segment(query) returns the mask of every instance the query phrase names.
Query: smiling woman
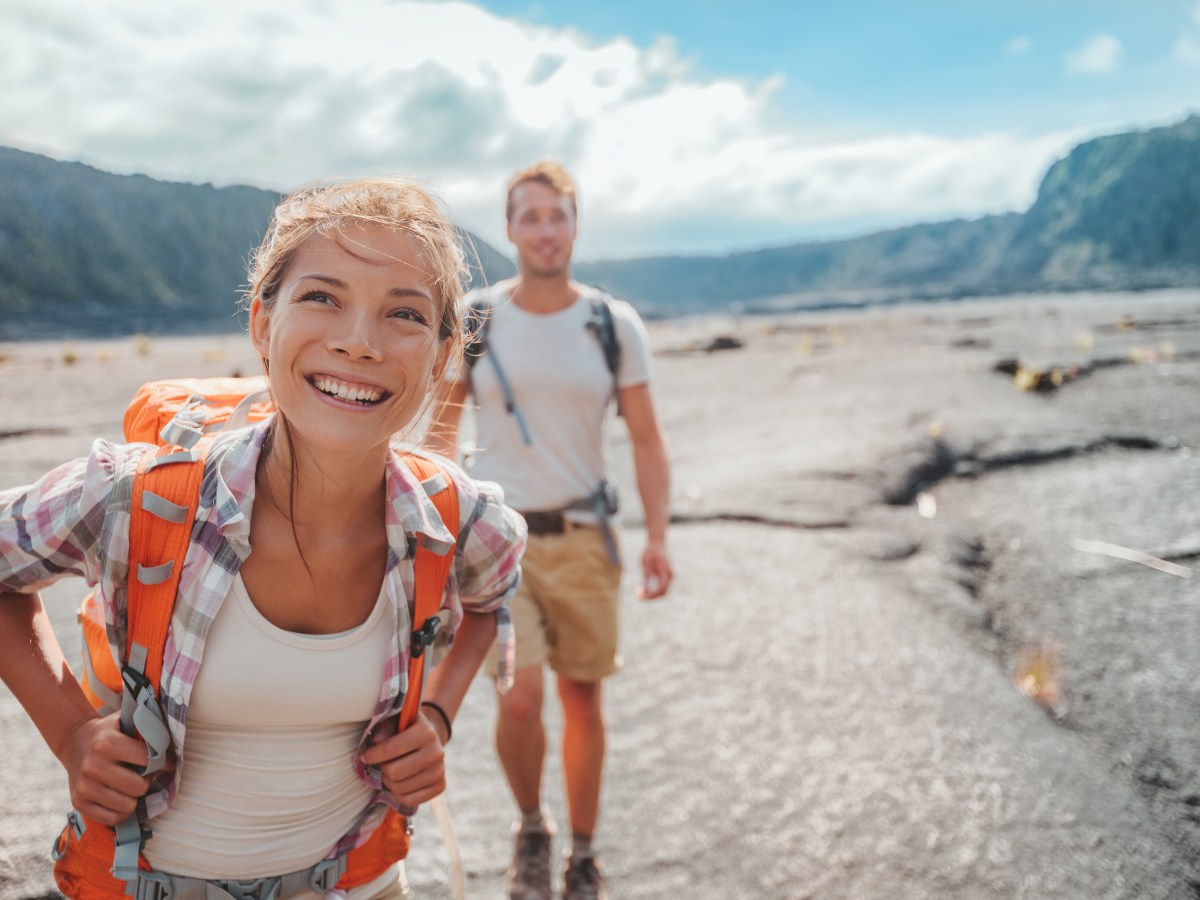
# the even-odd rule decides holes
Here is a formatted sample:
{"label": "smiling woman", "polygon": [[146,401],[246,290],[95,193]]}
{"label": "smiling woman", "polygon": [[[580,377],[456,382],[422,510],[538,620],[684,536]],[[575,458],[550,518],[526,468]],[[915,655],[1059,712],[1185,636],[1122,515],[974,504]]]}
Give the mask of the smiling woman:
{"label": "smiling woman", "polygon": [[[261,358],[276,412],[263,422],[217,435],[206,450],[190,535],[165,646],[159,691],[136,716],[139,738],[121,731],[119,713],[97,713],[67,667],[36,590],[67,574],[94,580],[112,655],[129,672],[139,650],[126,648],[136,590],[146,567],[133,564],[132,497],[143,497],[139,471],[150,467],[146,445],[96,442],[90,457],[61,465],[35,484],[0,492],[0,672],[67,771],[74,812],[56,850],[58,887],[71,898],[161,897],[176,894],[285,900],[338,890],[354,900],[401,896],[404,816],[445,789],[444,751],[452,721],[516,588],[526,529],[495,485],[474,482],[450,461],[398,455],[394,437],[411,432],[462,341],[458,312],[464,266],[456,231],[431,195],[407,180],[375,179],[316,186],[283,200],[252,263],[248,296],[251,343]],[[412,600],[433,569],[424,550],[450,561],[439,610],[416,630]],[[157,721],[175,765],[152,767],[148,724]],[[431,640],[438,663],[419,685],[409,669]],[[397,718],[411,692],[421,703],[410,726],[397,731]],[[169,502],[153,507],[170,518]]]}

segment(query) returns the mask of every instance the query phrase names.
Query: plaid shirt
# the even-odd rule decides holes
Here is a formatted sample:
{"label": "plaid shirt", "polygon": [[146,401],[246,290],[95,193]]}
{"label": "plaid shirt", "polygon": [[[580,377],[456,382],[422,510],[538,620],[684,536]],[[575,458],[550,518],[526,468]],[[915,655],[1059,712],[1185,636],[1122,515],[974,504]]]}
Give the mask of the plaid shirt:
{"label": "plaid shirt", "polygon": [[[136,467],[148,444],[117,444],[98,439],[88,457],[61,465],[32,485],[0,492],[0,590],[30,593],[66,575],[82,576],[101,598],[111,648],[116,659],[123,659],[126,634],[126,584],[131,490]],[[160,695],[179,763],[173,772],[163,773],[147,795],[147,814],[153,817],[168,808],[182,777],[188,704],[203,656],[206,636],[249,549],[257,463],[268,428],[262,423],[220,436],[210,452],[202,482],[201,495],[166,644]],[[511,641],[507,602],[516,589],[525,539],[524,520],[503,504],[502,492],[496,484],[473,481],[450,462],[439,460],[453,474],[460,498],[460,533],[441,611],[443,625],[434,659],[442,655],[466,612],[497,612],[503,641]],[[394,623],[377,706],[360,742],[360,751],[377,723],[400,711],[407,688],[411,627],[408,599],[414,594],[414,571],[410,548],[419,534],[432,548],[449,547],[453,539],[418,481],[394,453],[388,458],[386,526],[389,550],[384,584]],[[364,766],[355,754],[356,772],[376,793],[357,824],[330,853],[332,857],[363,842],[395,799],[383,789],[377,772]]]}

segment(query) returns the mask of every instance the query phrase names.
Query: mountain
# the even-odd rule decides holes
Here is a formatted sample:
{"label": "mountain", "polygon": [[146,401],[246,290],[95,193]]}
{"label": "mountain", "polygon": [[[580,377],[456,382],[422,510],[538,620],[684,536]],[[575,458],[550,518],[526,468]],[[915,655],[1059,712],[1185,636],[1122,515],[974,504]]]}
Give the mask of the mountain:
{"label": "mountain", "polygon": [[[139,175],[123,176],[12,149],[0,148],[0,339],[126,334],[140,331],[179,333],[234,330],[242,326],[238,310],[249,257],[261,238],[281,194],[250,187],[217,187],[163,182]],[[482,240],[471,237],[477,259],[472,271],[475,280],[504,278],[515,270],[512,262]]]}
{"label": "mountain", "polygon": [[[1036,291],[1129,290],[1200,284],[1200,115],[1174,125],[1107,136],[1082,143],[1048,169],[1032,206],[1026,212],[911,226],[840,241],[808,243],[723,256],[663,257],[576,264],[575,275],[633,301],[646,315],[669,316],[736,309],[763,310]],[[0,147],[0,339],[145,332],[229,330],[238,327],[236,309],[248,255],[257,244],[279,194],[254,188],[164,183],[139,175],[123,176]],[[477,257],[472,271],[475,281],[494,281],[515,271],[510,258],[477,238],[471,238]]]}
{"label": "mountain", "polygon": [[745,309],[867,303],[883,299],[930,298],[1034,291],[1129,290],[1200,284],[1200,116],[1193,116],[1176,125],[1103,137],[1080,144],[1049,169],[1028,212],[905,227],[842,241],[803,244],[718,257],[663,257],[576,265],[576,274],[633,300],[640,308],[665,315],[727,308],[734,302]]}

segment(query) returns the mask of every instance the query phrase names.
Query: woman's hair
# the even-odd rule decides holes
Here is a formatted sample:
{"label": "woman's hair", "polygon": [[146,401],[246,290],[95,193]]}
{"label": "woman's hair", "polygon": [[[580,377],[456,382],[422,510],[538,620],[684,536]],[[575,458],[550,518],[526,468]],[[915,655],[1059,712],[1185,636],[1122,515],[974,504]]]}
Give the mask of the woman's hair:
{"label": "woman's hair", "polygon": [[461,302],[468,274],[461,234],[435,197],[412,180],[394,177],[379,177],[315,184],[299,189],[282,200],[276,209],[264,239],[250,259],[246,305],[258,299],[266,311],[271,311],[286,273],[297,251],[312,235],[334,236],[352,226],[380,225],[402,230],[419,245],[439,302],[439,339],[453,341],[447,349],[451,360],[457,359],[462,349]]}

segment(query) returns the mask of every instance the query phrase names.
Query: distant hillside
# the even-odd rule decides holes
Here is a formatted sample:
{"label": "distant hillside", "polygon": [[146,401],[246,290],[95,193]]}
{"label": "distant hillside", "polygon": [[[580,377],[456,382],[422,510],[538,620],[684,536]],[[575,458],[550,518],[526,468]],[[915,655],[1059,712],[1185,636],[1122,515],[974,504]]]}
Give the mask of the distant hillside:
{"label": "distant hillside", "polygon": [[734,302],[751,309],[870,301],[890,297],[928,298],[1047,290],[1134,289],[1200,284],[1200,115],[1173,126],[1103,137],[1082,144],[1048,170],[1033,205],[1026,213],[911,226],[850,240],[805,244],[720,257],[668,257],[582,264],[575,269],[581,279],[600,283],[646,309],[669,315],[698,310],[724,309]]}
{"label": "distant hillside", "polygon": [[[576,275],[633,301],[645,314],[667,316],[741,308],[753,310],[1034,291],[1117,290],[1200,284],[1200,115],[1173,126],[1109,136],[1083,143],[1049,169],[1028,212],[905,227],[848,240],[805,244],[716,257],[665,257],[577,264]],[[222,330],[238,327],[234,313],[248,255],[259,239],[279,194],[247,187],[218,188],[160,182],[141,176],[121,176],[0,147],[0,340],[73,334]],[[514,272],[511,259],[475,238],[481,265],[475,279],[497,280]]]}
{"label": "distant hillside", "polygon": [[[0,148],[0,339],[24,339],[63,335],[101,335],[143,332],[199,332],[240,328],[237,310],[248,258],[262,237],[280,194],[249,187],[213,187],[161,182],[139,175],[121,176],[12,149]],[[510,275],[514,268],[510,260],[482,241],[473,239],[488,280]]]}

